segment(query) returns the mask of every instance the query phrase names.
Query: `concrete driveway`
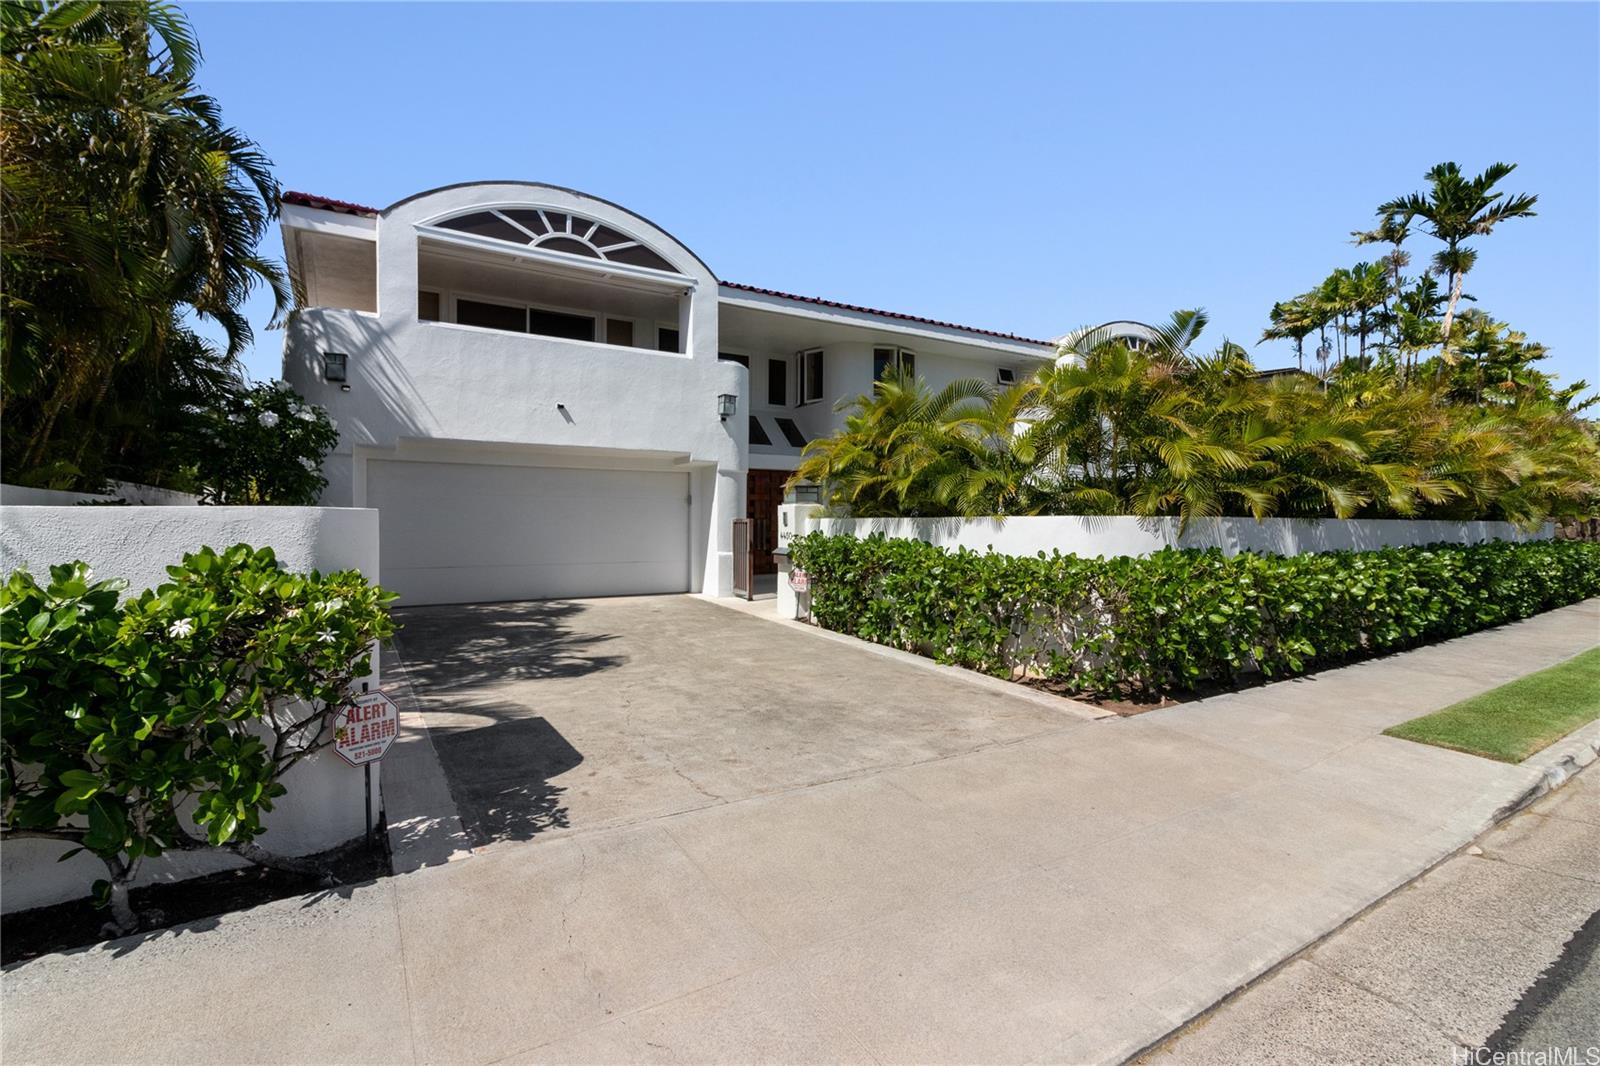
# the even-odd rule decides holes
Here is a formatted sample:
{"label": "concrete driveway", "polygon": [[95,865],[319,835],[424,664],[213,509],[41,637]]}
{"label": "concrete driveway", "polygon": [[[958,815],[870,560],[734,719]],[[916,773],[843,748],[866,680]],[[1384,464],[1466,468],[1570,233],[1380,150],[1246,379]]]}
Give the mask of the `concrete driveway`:
{"label": "concrete driveway", "polygon": [[1083,725],[1084,715],[1068,702],[1046,697],[1020,698],[1016,688],[954,680],[962,676],[779,626],[688,595],[412,608],[396,612],[403,628],[384,672],[392,688],[397,675],[410,686],[409,701],[425,722],[452,798],[472,847],[531,838],[544,832],[619,824],[912,764]]}
{"label": "concrete driveway", "polygon": [[[1091,722],[1054,703],[687,597],[409,610],[399,649],[407,668],[385,672],[429,729],[412,729],[383,761],[383,790],[410,873],[32,961],[5,971],[0,1053],[6,1062],[881,1063],[1121,1062],[1474,838],[1506,806],[1600,747],[1600,722],[1516,767],[1381,736],[1382,728],[1592,647],[1600,630],[1600,599],[1446,644],[1131,718]],[[195,1016],[196,989],[212,1004],[268,1004]],[[426,838],[452,824],[460,845],[429,852]]]}

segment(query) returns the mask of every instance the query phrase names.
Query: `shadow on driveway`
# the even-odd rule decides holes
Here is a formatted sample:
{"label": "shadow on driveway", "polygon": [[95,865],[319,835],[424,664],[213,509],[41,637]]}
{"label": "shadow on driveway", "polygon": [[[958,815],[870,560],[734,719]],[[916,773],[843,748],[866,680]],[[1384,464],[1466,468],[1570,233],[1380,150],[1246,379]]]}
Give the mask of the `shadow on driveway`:
{"label": "shadow on driveway", "polygon": [[461,689],[508,682],[580,677],[624,664],[625,656],[604,653],[599,649],[616,639],[614,634],[582,631],[571,624],[586,609],[584,604],[565,601],[536,601],[532,602],[452,605],[395,610],[395,617],[402,627],[400,637],[410,678],[426,704],[429,697]]}
{"label": "shadow on driveway", "polygon": [[490,705],[475,704],[473,713],[492,720],[487,724],[460,726],[430,724],[430,731],[439,759],[448,769],[447,779],[451,794],[474,847],[501,841],[525,841],[545,830],[568,827],[568,813],[560,798],[565,789],[550,780],[576,768],[584,758],[544,717],[528,715],[525,708],[512,704]]}
{"label": "shadow on driveway", "polygon": [[502,841],[525,841],[546,830],[569,827],[568,812],[560,800],[565,789],[550,782],[581,764],[584,756],[544,717],[525,704],[487,697],[489,687],[506,683],[579,678],[620,665],[625,658],[597,651],[615,638],[611,633],[580,632],[570,621],[585,610],[581,604],[561,601],[454,605],[395,611],[402,630],[397,642],[462,823],[474,847]]}

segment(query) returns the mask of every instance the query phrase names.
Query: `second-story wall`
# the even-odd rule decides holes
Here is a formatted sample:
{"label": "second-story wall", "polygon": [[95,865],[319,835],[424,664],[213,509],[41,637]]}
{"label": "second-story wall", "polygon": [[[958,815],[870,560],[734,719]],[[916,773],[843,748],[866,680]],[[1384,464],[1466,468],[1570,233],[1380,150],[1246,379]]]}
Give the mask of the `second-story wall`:
{"label": "second-story wall", "polygon": [[[405,200],[381,212],[377,222],[377,309],[375,313],[316,307],[295,314],[285,342],[285,377],[306,397],[328,408],[340,425],[341,441],[329,467],[329,504],[354,504],[355,476],[338,458],[361,446],[390,447],[401,439],[437,439],[673,454],[728,471],[743,470],[749,385],[744,369],[716,359],[718,327],[716,280],[706,266],[662,230],[606,201],[547,186],[481,184],[439,190]],[[419,239],[435,223],[473,208],[516,204],[562,211],[600,221],[657,251],[685,280],[680,323],[683,350],[679,353],[421,320],[418,307]],[[347,382],[325,381],[323,356],[328,351],[347,355]],[[722,420],[716,406],[721,393],[739,396],[739,416]]]}

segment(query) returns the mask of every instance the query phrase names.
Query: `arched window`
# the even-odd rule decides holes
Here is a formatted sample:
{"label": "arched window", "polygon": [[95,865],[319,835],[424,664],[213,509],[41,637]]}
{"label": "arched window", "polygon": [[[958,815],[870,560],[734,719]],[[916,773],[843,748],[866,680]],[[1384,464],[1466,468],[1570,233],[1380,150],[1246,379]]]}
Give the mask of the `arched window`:
{"label": "arched window", "polygon": [[675,268],[661,256],[641,243],[599,222],[566,212],[533,208],[505,208],[468,213],[437,223],[442,228],[549,251],[675,273]]}

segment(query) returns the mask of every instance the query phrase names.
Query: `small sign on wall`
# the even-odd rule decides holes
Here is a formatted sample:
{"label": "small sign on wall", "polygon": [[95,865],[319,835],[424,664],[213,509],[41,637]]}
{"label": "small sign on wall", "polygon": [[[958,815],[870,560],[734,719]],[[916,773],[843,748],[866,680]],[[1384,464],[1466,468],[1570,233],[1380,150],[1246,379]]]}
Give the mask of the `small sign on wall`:
{"label": "small sign on wall", "polygon": [[398,707],[382,691],[371,691],[356,696],[334,721],[334,750],[349,766],[358,767],[380,760],[398,736],[400,723]]}
{"label": "small sign on wall", "polygon": [[795,568],[790,571],[789,582],[790,588],[797,593],[807,593],[809,589],[809,575],[803,569]]}

